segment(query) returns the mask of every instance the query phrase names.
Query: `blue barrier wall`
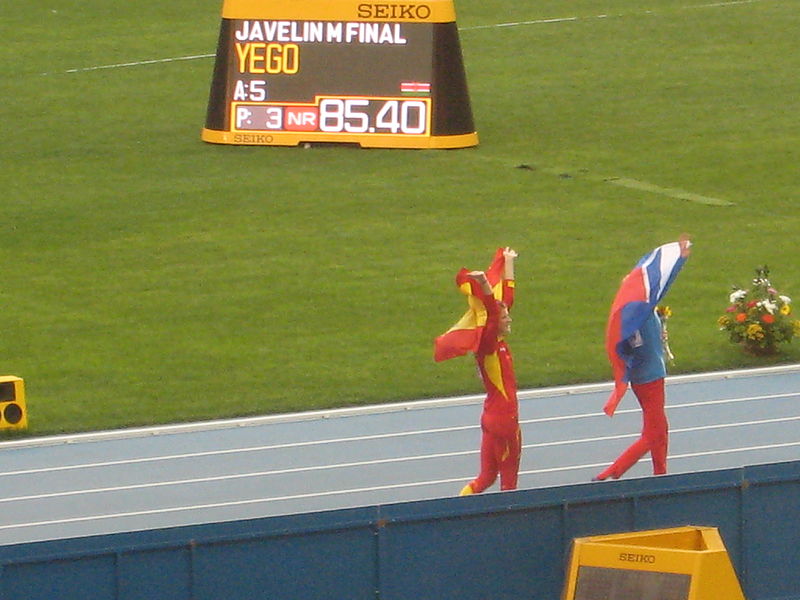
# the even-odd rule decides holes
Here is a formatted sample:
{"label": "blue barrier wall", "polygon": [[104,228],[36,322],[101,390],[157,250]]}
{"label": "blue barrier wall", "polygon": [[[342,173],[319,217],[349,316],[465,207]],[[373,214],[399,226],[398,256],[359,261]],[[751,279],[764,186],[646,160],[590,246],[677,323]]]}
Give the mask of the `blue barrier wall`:
{"label": "blue barrier wall", "polygon": [[711,472],[502,493],[138,532],[0,547],[0,600],[334,600],[445,600],[526,599],[559,600],[571,543],[573,537],[684,525],[718,526],[749,600],[800,600],[800,465],[799,461]]}

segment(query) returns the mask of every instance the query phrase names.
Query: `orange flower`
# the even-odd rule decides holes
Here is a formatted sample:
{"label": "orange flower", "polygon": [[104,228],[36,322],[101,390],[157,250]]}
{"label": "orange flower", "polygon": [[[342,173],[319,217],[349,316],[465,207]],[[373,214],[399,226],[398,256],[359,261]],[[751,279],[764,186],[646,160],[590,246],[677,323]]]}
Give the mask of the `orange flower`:
{"label": "orange flower", "polygon": [[736,315],[736,321],[740,323],[744,322],[747,318],[747,316],[745,313],[741,313],[741,312]]}
{"label": "orange flower", "polygon": [[762,321],[767,324],[769,324],[774,323],[775,319],[773,315],[768,313],[762,316]]}

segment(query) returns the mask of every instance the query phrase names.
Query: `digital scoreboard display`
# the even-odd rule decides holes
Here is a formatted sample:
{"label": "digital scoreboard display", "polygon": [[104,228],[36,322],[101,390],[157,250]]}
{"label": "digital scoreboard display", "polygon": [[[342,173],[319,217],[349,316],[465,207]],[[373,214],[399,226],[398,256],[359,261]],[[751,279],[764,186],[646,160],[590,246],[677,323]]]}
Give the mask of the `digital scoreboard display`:
{"label": "digital scoreboard display", "polygon": [[691,583],[691,575],[687,574],[630,570],[587,566],[579,566],[574,600],[688,600]]}
{"label": "digital scoreboard display", "polygon": [[452,0],[433,0],[395,3],[348,0],[225,0],[205,128],[201,139],[214,143],[253,145],[293,145],[318,142],[354,143],[366,147],[431,148],[457,148],[477,145]]}

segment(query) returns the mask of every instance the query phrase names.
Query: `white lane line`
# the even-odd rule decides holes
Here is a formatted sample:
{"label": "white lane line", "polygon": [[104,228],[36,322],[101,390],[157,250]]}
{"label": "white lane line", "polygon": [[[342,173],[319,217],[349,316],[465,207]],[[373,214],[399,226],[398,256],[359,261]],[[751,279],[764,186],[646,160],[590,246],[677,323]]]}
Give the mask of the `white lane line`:
{"label": "white lane line", "polygon": [[[194,478],[74,490],[0,498],[0,503],[6,503],[125,491],[217,482],[291,474],[296,474],[339,469],[354,468],[465,456],[478,454],[478,450],[460,451],[349,462],[279,469]],[[800,416],[785,418],[778,418],[673,429],[671,434],[755,426],[768,424],[781,423],[800,420]],[[598,442],[638,437],[639,433],[633,433],[536,443],[523,445],[523,449],[528,450],[565,445],[570,446],[577,444]],[[761,448],[781,447],[786,444],[765,445]],[[740,449],[727,449],[719,452],[738,452]],[[799,445],[800,441],[789,443],[789,445]],[[567,467],[554,467],[557,471]],[[685,455],[678,455],[670,458],[678,458]]]}
{"label": "white lane line", "polygon": [[[346,443],[352,443],[415,436],[442,434],[479,429],[479,424],[406,431],[286,443],[186,453],[68,465],[4,471],[0,473],[0,478],[6,477],[128,465],[241,454]],[[792,398],[800,396],[800,391],[785,393],[699,401],[667,406],[669,412],[680,409],[758,401]],[[599,412],[595,412],[520,420],[521,426],[589,418],[601,418],[605,416]],[[640,413],[639,408],[617,410],[616,415]],[[798,417],[784,417],[777,421],[790,421]],[[756,421],[749,424],[763,423],[765,421]],[[611,438],[595,438],[599,440]]]}
{"label": "white lane line", "polygon": [[[250,417],[111,430],[28,438],[0,442],[0,450],[26,447],[39,447],[100,441],[128,439],[241,428],[358,416],[383,414],[482,404],[484,397],[481,393],[469,395],[335,409],[318,410],[295,413],[283,413]],[[667,386],[705,381],[716,381],[732,379],[746,379],[763,376],[800,373],[800,364],[788,364],[767,367],[675,375],[667,376]],[[518,394],[519,401],[548,400],[560,396],[588,395],[612,390],[611,381],[600,383],[569,385],[520,390]]]}
{"label": "white lane line", "polygon": [[[171,513],[176,513],[270,503],[365,493],[372,493],[380,491],[448,484],[464,481],[464,477],[435,480],[336,490],[253,499],[153,509],[39,521],[14,524],[0,525],[0,530],[5,530],[57,525],[132,517],[137,517]],[[691,453],[671,456],[671,460],[745,452],[800,446],[800,442],[789,442],[789,443],[765,445]],[[606,466],[607,462],[521,471],[519,475],[530,475],[590,469]]]}
{"label": "white lane line", "polygon": [[303,499],[372,492],[439,484],[461,482],[464,478],[454,478],[434,481],[393,484],[344,490],[334,490],[302,494],[298,494],[269,498],[263,498],[185,506],[154,509],[59,519],[7,525],[0,525],[0,530],[56,525],[130,517],[148,516],[158,514],[175,513],[238,506],[262,504],[283,501],[294,501]]}
{"label": "white lane line", "polygon": [[465,426],[458,426],[403,432],[398,432],[316,440],[226,449],[138,458],[109,461],[27,469],[21,470],[0,472],[0,478],[4,477],[105,467],[166,461],[238,454],[307,447],[332,444],[360,442],[385,439],[398,437],[445,433],[474,429],[480,425],[472,425]]}
{"label": "white lane line", "polygon": [[[736,404],[745,402],[791,398],[800,396],[800,391],[784,393],[712,400],[705,400],[680,404],[667,405],[667,411],[670,412],[680,409],[702,407],[725,404]],[[581,418],[603,417],[604,413],[584,413],[572,415],[562,415],[521,421],[520,424],[527,424],[569,420]],[[629,409],[617,410],[614,415],[637,413],[641,412],[639,408]]]}
{"label": "white lane line", "polygon": [[399,457],[342,463],[319,465],[224,475],[157,482],[75,490],[21,496],[5,498],[0,498],[0,503],[36,500],[79,495],[125,491],[204,483],[209,483],[241,479],[256,478],[277,475],[306,473],[308,472],[360,467],[443,458],[447,458],[478,453],[477,450],[462,451],[403,457]]}
{"label": "white lane line", "polygon": [[[786,423],[794,421],[800,421],[800,416],[793,416],[750,421],[748,422],[738,422],[680,428],[670,428],[670,435],[673,436],[684,433],[691,433],[703,431],[728,429],[740,427],[750,427],[769,424]],[[578,438],[570,440],[559,440],[548,442],[542,442],[531,444],[524,444],[522,449],[532,449],[584,443],[601,442],[639,437],[640,433],[635,433],[617,434],[605,436],[600,436],[585,438]]]}
{"label": "white lane line", "polygon": [[[800,441],[775,444],[771,444],[737,448],[729,448],[717,450],[671,455],[668,457],[670,461],[709,456],[721,455],[764,450],[769,450],[800,446]],[[608,461],[605,462],[577,465],[520,471],[519,475],[528,475],[571,471],[608,466]]]}

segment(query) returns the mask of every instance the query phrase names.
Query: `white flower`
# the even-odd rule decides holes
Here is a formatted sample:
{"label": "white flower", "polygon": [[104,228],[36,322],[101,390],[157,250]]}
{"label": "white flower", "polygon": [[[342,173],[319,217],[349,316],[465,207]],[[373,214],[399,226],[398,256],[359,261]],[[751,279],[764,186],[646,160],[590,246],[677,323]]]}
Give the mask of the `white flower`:
{"label": "white flower", "polygon": [[780,298],[780,300],[785,304],[790,304],[791,302],[791,298],[787,296],[782,295],[778,297]]}
{"label": "white flower", "polygon": [[762,301],[757,304],[771,314],[774,314],[777,309],[777,304],[771,301],[767,300]]}
{"label": "white flower", "polygon": [[747,295],[747,291],[740,289],[735,291],[730,295],[730,303],[735,303],[743,298]]}

